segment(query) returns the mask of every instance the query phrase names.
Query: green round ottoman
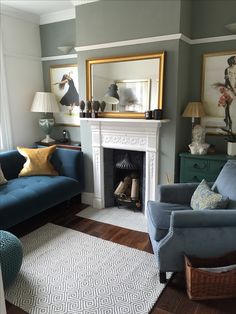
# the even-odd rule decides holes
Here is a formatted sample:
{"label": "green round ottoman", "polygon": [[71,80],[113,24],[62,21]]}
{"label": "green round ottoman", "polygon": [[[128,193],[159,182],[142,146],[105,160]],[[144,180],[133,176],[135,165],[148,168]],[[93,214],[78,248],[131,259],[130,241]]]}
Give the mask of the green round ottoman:
{"label": "green round ottoman", "polygon": [[20,269],[22,263],[23,253],[22,245],[19,239],[14,235],[9,232],[1,230],[0,231],[0,261],[2,273],[2,276],[4,288],[8,287],[13,282],[17,275]]}

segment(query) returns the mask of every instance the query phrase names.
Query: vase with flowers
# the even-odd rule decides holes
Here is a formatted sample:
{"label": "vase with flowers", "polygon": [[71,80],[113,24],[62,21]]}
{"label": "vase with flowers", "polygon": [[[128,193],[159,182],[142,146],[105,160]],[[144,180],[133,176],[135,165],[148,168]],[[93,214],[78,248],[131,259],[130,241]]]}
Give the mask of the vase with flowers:
{"label": "vase with flowers", "polygon": [[228,130],[230,129],[223,128],[221,129],[225,132],[227,136],[225,138],[227,142],[227,154],[230,156],[236,156],[236,134],[233,133],[232,129]]}

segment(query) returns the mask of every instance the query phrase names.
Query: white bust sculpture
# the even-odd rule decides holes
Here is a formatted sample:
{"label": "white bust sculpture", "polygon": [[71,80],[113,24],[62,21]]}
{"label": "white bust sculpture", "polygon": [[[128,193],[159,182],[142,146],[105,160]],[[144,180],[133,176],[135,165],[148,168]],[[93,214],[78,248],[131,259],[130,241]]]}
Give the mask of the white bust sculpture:
{"label": "white bust sculpture", "polygon": [[192,131],[192,142],[189,146],[191,153],[192,154],[202,155],[207,154],[207,151],[210,145],[206,143],[205,142],[205,128],[204,128],[200,125],[195,125]]}

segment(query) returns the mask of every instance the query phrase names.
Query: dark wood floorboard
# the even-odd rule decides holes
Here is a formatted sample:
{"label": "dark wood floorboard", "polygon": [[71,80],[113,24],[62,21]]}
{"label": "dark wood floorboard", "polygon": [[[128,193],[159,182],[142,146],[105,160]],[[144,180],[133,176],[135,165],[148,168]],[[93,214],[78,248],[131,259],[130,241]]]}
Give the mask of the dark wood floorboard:
{"label": "dark wood floorboard", "polygon": [[[148,234],[94,221],[76,216],[77,213],[87,207],[87,205],[81,204],[76,199],[69,205],[64,203],[48,210],[9,230],[11,232],[17,236],[20,237],[32,231],[49,222],[73,229],[81,232],[107,240],[151,253],[153,253],[149,239]],[[153,314],[236,314],[236,299],[203,301],[200,302],[192,301],[187,296],[185,288],[185,278],[183,273],[179,273],[173,275],[150,313]],[[22,314],[26,312],[6,301],[7,314]]]}

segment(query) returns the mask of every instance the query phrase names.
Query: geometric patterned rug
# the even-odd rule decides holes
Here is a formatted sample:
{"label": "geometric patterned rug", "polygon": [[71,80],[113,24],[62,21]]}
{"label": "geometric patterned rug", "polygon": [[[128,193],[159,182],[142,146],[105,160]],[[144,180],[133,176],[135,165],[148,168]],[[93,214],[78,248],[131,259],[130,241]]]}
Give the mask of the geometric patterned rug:
{"label": "geometric patterned rug", "polygon": [[23,264],[14,284],[5,291],[5,297],[10,302],[29,313],[46,314],[62,313],[75,314],[91,314],[95,313],[108,314],[139,313],[143,314],[149,313],[165,285],[159,283],[157,268],[153,254],[131,248],[92,236],[74,230],[49,223],[21,238],[24,250]]}
{"label": "geometric patterned rug", "polygon": [[83,210],[77,213],[76,216],[77,216],[97,221],[118,226],[125,228],[142,232],[148,232],[147,225],[147,221],[145,216],[143,212],[139,211],[135,211],[127,208],[109,207],[110,208],[97,209],[89,206]]}

